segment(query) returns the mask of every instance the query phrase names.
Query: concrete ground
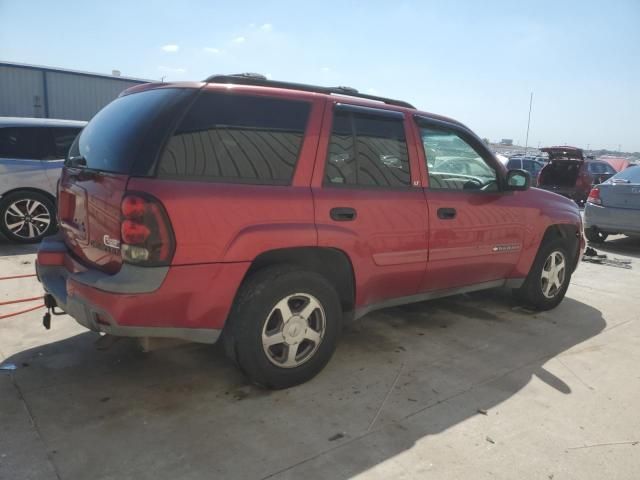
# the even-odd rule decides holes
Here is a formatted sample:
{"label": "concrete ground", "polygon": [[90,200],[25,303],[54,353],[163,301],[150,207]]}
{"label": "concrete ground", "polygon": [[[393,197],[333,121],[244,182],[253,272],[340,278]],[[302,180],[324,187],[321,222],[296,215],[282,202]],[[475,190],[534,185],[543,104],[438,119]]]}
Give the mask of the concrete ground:
{"label": "concrete ground", "polygon": [[[54,317],[51,331],[41,328],[42,310],[0,321],[0,363],[16,363],[15,372],[0,371],[0,479],[107,479],[296,478],[365,479],[416,478],[636,479],[640,477],[640,368],[640,241],[619,237],[608,242],[600,250],[634,261],[632,270],[583,263],[575,275],[565,301],[552,312],[534,314],[515,306],[506,290],[495,290],[375,312],[347,328],[330,365],[315,380],[291,390],[271,392],[247,385],[242,375],[225,359],[220,347],[189,345],[143,354],[132,341],[122,340],[105,352],[93,348],[97,335],[82,329],[69,316]],[[0,276],[33,272],[34,248],[0,243]],[[35,278],[0,282],[0,301],[36,295],[41,291]],[[0,314],[19,309],[15,306],[1,307]]]}

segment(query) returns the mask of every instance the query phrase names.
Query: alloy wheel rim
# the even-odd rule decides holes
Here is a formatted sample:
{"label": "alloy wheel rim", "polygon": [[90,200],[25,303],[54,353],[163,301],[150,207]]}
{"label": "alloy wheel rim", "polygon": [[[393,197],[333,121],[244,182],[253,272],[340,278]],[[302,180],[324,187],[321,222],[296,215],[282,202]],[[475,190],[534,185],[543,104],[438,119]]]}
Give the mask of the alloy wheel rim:
{"label": "alloy wheel rim", "polygon": [[35,238],[42,235],[47,229],[51,222],[51,214],[48,209],[42,202],[32,199],[20,199],[11,203],[5,211],[4,218],[4,225],[12,234],[18,237],[28,239]]}
{"label": "alloy wheel rim", "polygon": [[564,254],[560,251],[553,251],[546,259],[541,272],[541,287],[543,295],[547,298],[551,299],[558,295],[562,288],[566,279],[566,260]]}
{"label": "alloy wheel rim", "polygon": [[278,301],[265,320],[262,331],[262,343],[264,352],[270,362],[275,365],[282,368],[294,368],[300,366],[314,356],[323,340],[326,328],[326,318],[324,310],[318,299],[308,293],[296,293],[287,296]]}

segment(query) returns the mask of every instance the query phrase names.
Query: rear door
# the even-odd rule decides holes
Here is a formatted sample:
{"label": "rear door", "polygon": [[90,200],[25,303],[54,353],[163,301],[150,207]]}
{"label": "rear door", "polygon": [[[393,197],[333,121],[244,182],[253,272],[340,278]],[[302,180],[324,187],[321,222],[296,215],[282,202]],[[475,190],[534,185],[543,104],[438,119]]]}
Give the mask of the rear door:
{"label": "rear door", "polygon": [[420,185],[415,143],[408,134],[407,121],[402,112],[329,102],[325,115],[312,186],[319,245],[337,248],[347,253],[352,260],[356,278],[356,305],[360,307],[416,294],[425,270],[427,258],[427,215],[424,198]]}
{"label": "rear door", "polygon": [[192,89],[158,88],[120,97],[98,112],[73,143],[62,173],[58,196],[60,226],[67,244],[78,259],[84,263],[110,273],[118,271],[122,262],[119,248],[120,240],[120,204],[130,176],[144,176],[148,175],[164,140],[188,98],[197,91]]}
{"label": "rear door", "polygon": [[[429,177],[425,190],[429,219],[429,258],[425,278],[420,287],[421,291],[430,291],[454,288],[505,279],[513,269],[519,258],[522,249],[524,226],[523,212],[513,200],[513,196],[522,192],[501,192],[501,180],[502,170],[497,160],[482,144],[480,140],[458,125],[426,118],[419,118],[417,122],[418,132],[424,147],[420,152]],[[464,167],[453,169],[448,167],[453,164]]]}

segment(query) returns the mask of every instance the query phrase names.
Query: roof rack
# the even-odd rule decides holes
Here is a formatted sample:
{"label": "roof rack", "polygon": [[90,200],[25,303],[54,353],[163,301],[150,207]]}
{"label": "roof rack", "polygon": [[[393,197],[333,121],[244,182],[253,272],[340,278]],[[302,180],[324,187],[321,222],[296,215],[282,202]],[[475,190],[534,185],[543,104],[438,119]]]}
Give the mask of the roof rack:
{"label": "roof rack", "polygon": [[211,75],[203,81],[207,83],[232,84],[272,87],[327,94],[333,94],[344,95],[376,101],[391,105],[408,108],[415,109],[415,107],[407,102],[366,94],[360,93],[354,88],[342,86],[334,87],[326,87],[295,83],[270,80],[263,75],[255,73],[242,73],[238,74],[228,74],[230,75],[219,74]]}

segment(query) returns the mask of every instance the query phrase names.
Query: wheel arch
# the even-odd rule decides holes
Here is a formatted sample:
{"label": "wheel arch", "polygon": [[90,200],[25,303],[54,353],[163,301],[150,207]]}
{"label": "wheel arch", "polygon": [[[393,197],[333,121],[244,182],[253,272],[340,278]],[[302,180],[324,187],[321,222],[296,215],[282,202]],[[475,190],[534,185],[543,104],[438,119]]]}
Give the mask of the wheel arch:
{"label": "wheel arch", "polygon": [[539,243],[537,251],[541,248],[541,246],[548,242],[560,239],[567,242],[569,252],[575,252],[575,258],[572,258],[572,267],[571,271],[574,271],[577,266],[579,255],[579,242],[580,230],[575,224],[551,224],[546,229]]}
{"label": "wheel arch", "polygon": [[243,282],[250,276],[256,272],[272,265],[283,264],[295,265],[307,270],[316,272],[324,276],[335,288],[338,294],[343,312],[352,312],[355,308],[355,276],[353,266],[349,257],[343,250],[327,247],[295,247],[291,248],[283,248],[266,251],[256,256],[246,274]]}

